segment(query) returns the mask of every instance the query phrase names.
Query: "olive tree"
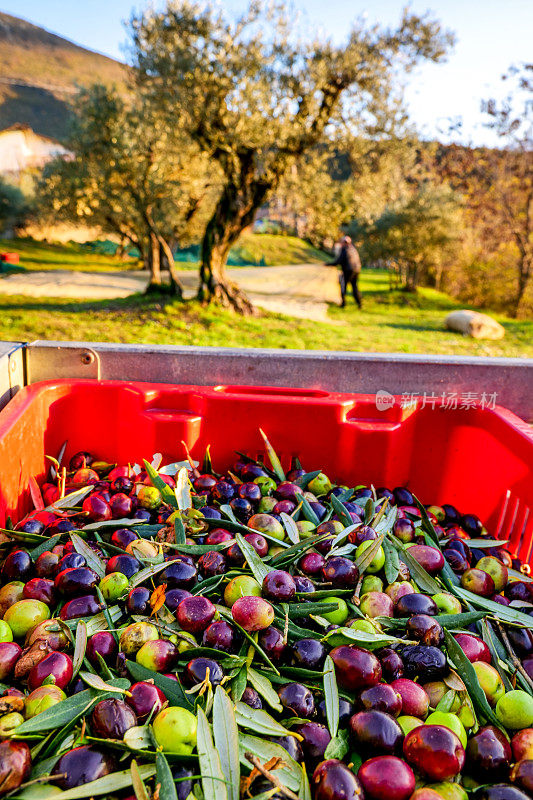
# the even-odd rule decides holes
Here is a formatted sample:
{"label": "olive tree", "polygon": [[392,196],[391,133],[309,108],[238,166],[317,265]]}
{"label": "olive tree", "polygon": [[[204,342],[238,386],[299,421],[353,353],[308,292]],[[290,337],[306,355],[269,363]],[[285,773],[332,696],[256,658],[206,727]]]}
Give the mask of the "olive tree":
{"label": "olive tree", "polygon": [[320,37],[304,41],[296,35],[292,13],[282,3],[272,6],[253,1],[244,16],[233,22],[213,7],[185,0],[169,0],[163,10],[150,9],[132,18],[132,61],[139,84],[154,95],[172,119],[180,119],[192,140],[222,175],[221,188],[202,241],[199,298],[206,300],[216,299],[243,312],[252,309],[247,299],[226,277],[225,266],[229,250],[282,179],[288,168],[311,148],[335,135],[337,129],[347,128],[376,137],[383,129],[383,122],[396,113],[403,75],[422,59],[440,60],[453,39],[432,18],[405,12],[396,30],[356,22],[342,47]]}
{"label": "olive tree", "polygon": [[191,142],[180,137],[178,126],[169,127],[167,119],[161,116],[141,93],[137,92],[133,98],[119,96],[115,90],[97,85],[81,92],[77,102],[75,119],[67,146],[72,153],[71,158],[57,159],[46,167],[39,191],[39,202],[43,212],[66,221],[98,227],[102,232],[114,234],[138,249],[145,265],[150,271],[150,288],[161,288],[161,254],[169,271],[172,291],[181,296],[182,292],[173,257],[173,245],[181,240],[194,221],[206,190],[205,160]]}

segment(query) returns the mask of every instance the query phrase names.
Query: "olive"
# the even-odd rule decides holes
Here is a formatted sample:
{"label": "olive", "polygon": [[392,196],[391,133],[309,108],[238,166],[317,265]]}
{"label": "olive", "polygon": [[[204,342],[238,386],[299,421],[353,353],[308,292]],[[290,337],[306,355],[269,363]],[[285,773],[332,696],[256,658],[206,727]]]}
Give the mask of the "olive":
{"label": "olive", "polygon": [[85,745],[73,749],[62,755],[51,772],[55,775],[63,776],[54,782],[63,789],[67,789],[83,785],[102,777],[114,771],[116,761],[110,751],[105,751],[95,747]]}
{"label": "olive", "polygon": [[87,616],[93,616],[101,610],[101,606],[93,595],[86,595],[77,597],[76,597],[66,603],[61,610],[60,617],[63,620],[67,620],[79,618]]}
{"label": "olive", "polygon": [[77,567],[63,570],[59,572],[55,579],[55,587],[61,595],[68,597],[77,597],[89,594],[98,584],[100,579],[97,573],[87,567]]}
{"label": "olive", "polygon": [[0,791],[2,795],[16,789],[29,777],[31,769],[31,757],[29,747],[25,742],[7,740],[0,743]]}
{"label": "olive", "polygon": [[137,725],[137,719],[132,707],[122,700],[110,698],[99,702],[95,707],[92,713],[90,723],[94,735],[100,738],[122,739],[127,730]]}
{"label": "olive", "polygon": [[204,657],[198,657],[193,659],[187,664],[184,676],[188,684],[192,686],[196,684],[201,683],[206,679],[209,672],[209,681],[213,687],[221,683],[224,676],[221,666],[215,660]]}
{"label": "olive", "polygon": [[27,581],[32,577],[33,571],[33,563],[29,554],[25,550],[13,550],[5,559],[1,571],[2,578],[6,581]]}
{"label": "olive", "polygon": [[130,578],[141,569],[142,565],[134,556],[126,553],[116,555],[109,559],[106,566],[106,575],[115,572],[119,572]]}
{"label": "olive", "polygon": [[449,671],[446,656],[441,650],[434,646],[416,645],[404,647],[401,654],[404,665],[405,674],[407,678],[414,678],[418,677],[422,683],[441,679],[447,675]]}

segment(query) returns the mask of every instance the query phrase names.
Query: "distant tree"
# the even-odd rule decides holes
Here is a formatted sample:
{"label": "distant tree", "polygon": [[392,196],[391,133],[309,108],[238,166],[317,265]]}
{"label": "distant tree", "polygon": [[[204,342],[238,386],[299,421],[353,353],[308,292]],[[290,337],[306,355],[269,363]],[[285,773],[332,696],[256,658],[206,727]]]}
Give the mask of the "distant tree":
{"label": "distant tree", "polygon": [[434,186],[430,184],[418,187],[409,195],[390,206],[373,222],[355,224],[349,229],[354,238],[361,240],[363,257],[368,261],[384,260],[397,265],[404,288],[412,292],[422,283],[440,286],[444,269],[457,252],[463,229],[461,207],[458,197],[446,186]]}
{"label": "distant tree", "polygon": [[29,211],[29,202],[21,190],[16,186],[12,185],[0,178],[0,235],[7,227],[19,225],[23,222]]}
{"label": "distant tree", "polygon": [[164,11],[150,10],[132,19],[133,63],[138,80],[153,93],[172,118],[180,120],[197,146],[223,174],[223,184],[202,241],[200,299],[216,299],[243,312],[252,309],[248,300],[226,277],[225,265],[229,250],[292,165],[299,158],[341,127],[378,137],[398,109],[399,77],[422,59],[440,60],[453,39],[428,17],[405,13],[397,30],[355,24],[344,46],[339,47],[324,39],[302,42],[295,33],[292,13],[282,3],[267,6],[260,0],[251,2],[248,12],[235,23],[229,22],[219,10],[187,0],[168,0]]}
{"label": "distant tree", "polygon": [[47,166],[38,194],[41,209],[59,219],[96,226],[104,232],[111,233],[138,249],[151,277],[150,286],[161,287],[161,253],[169,271],[173,291],[181,296],[182,290],[175,266],[172,247],[191,231],[198,216],[198,210],[206,191],[205,174],[205,160],[192,144],[182,139],[139,92],[129,101],[119,96],[115,90],[98,85],[82,91],[78,99],[77,112],[68,147],[74,153],[71,159],[57,159]]}
{"label": "distant tree", "polygon": [[484,102],[482,108],[487,116],[487,126],[494,130],[500,141],[499,148],[453,146],[439,149],[436,155],[436,166],[439,174],[463,195],[470,224],[476,233],[476,247],[482,260],[492,264],[491,275],[495,280],[494,261],[499,251],[505,250],[507,262],[510,242],[516,254],[515,260],[516,288],[511,304],[511,314],[517,316],[533,272],[533,65],[525,65],[520,68],[512,67],[503,78],[510,88],[507,99],[499,102],[493,99]]}

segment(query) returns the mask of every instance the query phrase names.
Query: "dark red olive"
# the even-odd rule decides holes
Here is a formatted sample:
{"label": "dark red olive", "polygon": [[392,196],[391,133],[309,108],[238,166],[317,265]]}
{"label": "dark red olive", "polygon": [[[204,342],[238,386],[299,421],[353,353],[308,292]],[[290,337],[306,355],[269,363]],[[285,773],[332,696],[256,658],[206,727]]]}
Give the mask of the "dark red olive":
{"label": "dark red olive", "polygon": [[65,604],[60,612],[60,618],[63,620],[67,620],[89,616],[93,616],[99,612],[102,608],[93,595],[86,595],[84,596],[76,597]]}
{"label": "dark red olive", "polygon": [[286,645],[282,634],[275,626],[271,625],[259,633],[259,644],[268,656],[276,661],[280,660],[286,649]]}
{"label": "dark red olive", "polygon": [[224,543],[231,540],[233,538],[231,534],[227,531],[223,529],[219,528],[215,528],[209,532],[205,540],[205,544],[210,545],[216,545]]}
{"label": "dark red olive", "polygon": [[376,656],[363,648],[342,645],[333,649],[330,654],[335,666],[337,681],[342,688],[352,690],[375,685],[381,681],[382,671],[380,663]]}
{"label": "dark red olive", "polygon": [[189,662],[186,667],[185,674],[186,681],[191,686],[202,682],[206,679],[209,670],[209,680],[213,687],[221,683],[224,676],[223,670],[219,664],[212,659],[201,657],[197,657]]}
{"label": "dark red olive", "polygon": [[82,567],[86,566],[86,561],[84,557],[80,554],[75,551],[74,552],[70,552],[63,556],[60,561],[58,566],[57,573],[69,568]]}
{"label": "dark red olive", "polygon": [[0,681],[4,681],[11,675],[22,652],[22,648],[14,642],[0,642]]}
{"label": "dark red olive", "polygon": [[2,578],[5,583],[12,581],[27,581],[32,577],[33,571],[33,563],[29,554],[23,550],[20,549],[11,551],[5,559],[1,571]]}
{"label": "dark red olive", "polygon": [[115,531],[114,531],[111,537],[111,542],[114,546],[119,547],[125,550],[128,545],[132,542],[139,539],[138,534],[135,533],[134,530],[126,528],[121,528]]}
{"label": "dark red olive", "polygon": [[319,553],[311,551],[306,553],[300,560],[299,565],[300,570],[307,575],[316,576],[320,575],[322,570],[326,563],[324,557]]}
{"label": "dark red olive", "polygon": [[101,701],[96,705],[92,713],[90,722],[92,730],[95,736],[101,738],[122,739],[127,730],[137,725],[137,719],[135,714],[131,707],[123,700],[110,698]]}
{"label": "dark red olive", "polygon": [[293,578],[291,574],[282,570],[272,570],[264,577],[262,588],[262,596],[277,602],[287,602],[293,598],[296,592],[296,586]]}
{"label": "dark red olive", "polygon": [[414,593],[402,595],[396,602],[394,610],[395,616],[402,617],[409,617],[414,615],[423,614],[433,616],[438,615],[438,608],[434,600],[430,597],[420,593],[416,592]]}
{"label": "dark red olive", "polygon": [[484,661],[489,664],[491,664],[491,656],[489,648],[481,638],[472,634],[462,633],[457,633],[454,637],[463,650],[468,659],[473,663],[477,661]]}
{"label": "dark red olive", "polygon": [[141,569],[142,565],[134,556],[126,553],[113,556],[108,561],[106,567],[106,575],[115,572],[120,572],[130,578]]}
{"label": "dark red olive", "polygon": [[313,776],[313,782],[315,786],[314,795],[315,800],[363,800],[364,794],[360,781],[349,768],[339,761],[332,759],[322,763],[327,765],[327,769],[320,771],[322,764],[319,764]]}
{"label": "dark red olive", "polygon": [[52,652],[32,668],[28,676],[28,689],[32,691],[42,685],[45,680],[51,676],[54,678],[55,685],[62,689],[66,687],[72,678],[73,672],[73,668],[72,659],[67,654],[60,652]]}
{"label": "dark red olive", "polygon": [[358,712],[350,720],[350,728],[358,747],[362,748],[366,753],[387,754],[392,754],[400,751],[403,738],[402,730],[392,715],[380,711],[370,710]]}
{"label": "dark red olive", "polygon": [[86,653],[88,660],[98,669],[101,665],[97,654],[99,654],[109,666],[113,666],[116,661],[118,653],[118,645],[113,635],[110,631],[99,631],[91,636],[88,640],[87,644]]}
{"label": "dark red olive", "polygon": [[198,561],[198,569],[204,578],[212,577],[216,575],[224,574],[226,571],[226,559],[222,552],[214,551],[210,551],[203,554]]}
{"label": "dark red olive", "polygon": [[358,773],[358,777],[367,796],[373,800],[407,800],[412,794],[415,788],[415,776],[411,768],[400,758],[385,755],[371,758],[362,765]]}
{"label": "dark red olive", "polygon": [[278,694],[282,706],[290,712],[294,716],[302,718],[309,718],[313,716],[315,712],[315,704],[312,692],[305,685],[298,683],[288,683],[278,688]]}
{"label": "dark red olive", "polygon": [[334,556],[327,560],[325,565],[322,570],[323,580],[331,583],[333,587],[345,588],[349,588],[356,585],[359,575],[359,571],[355,563],[346,557],[340,556]]}
{"label": "dark red olive", "polygon": [[214,619],[216,609],[212,602],[207,598],[202,596],[191,596],[182,600],[178,606],[176,615],[181,628],[190,633],[198,633],[204,631]]}
{"label": "dark red olive", "polygon": [[167,700],[163,692],[156,686],[152,683],[146,682],[139,682],[132,685],[129,690],[130,694],[126,701],[134,711],[140,724],[147,719],[149,715],[155,716],[163,707]]}
{"label": "dark red olive", "polygon": [[384,712],[392,716],[397,717],[400,713],[402,709],[402,697],[393,687],[387,684],[381,683],[365,689],[359,694],[359,706],[364,710],[374,710]]}
{"label": "dark red olive", "polygon": [[484,782],[494,782],[508,778],[512,755],[511,747],[505,735],[497,728],[493,726],[487,726],[479,729],[477,733],[470,737],[466,750],[466,771],[475,778]]}
{"label": "dark red olive", "polygon": [[403,661],[398,653],[391,648],[384,648],[376,652],[381,664],[384,679],[389,682],[403,676],[404,672],[404,668]]}
{"label": "dark red olive", "polygon": [[60,559],[59,554],[50,551],[46,551],[40,555],[35,562],[35,572],[38,577],[52,579],[55,577]]}
{"label": "dark red olive", "polygon": [[256,709],[262,709],[262,701],[260,696],[256,690],[251,687],[246,686],[242,695],[241,700],[250,707]]}
{"label": "dark red olive", "polygon": [[180,602],[187,597],[191,597],[191,593],[188,590],[176,588],[165,591],[165,604],[168,609],[173,612],[176,610]]}
{"label": "dark red olive", "polygon": [[130,615],[149,615],[151,610],[150,603],[151,592],[145,586],[138,586],[129,591],[126,601],[126,609]]}
{"label": "dark red olive", "polygon": [[86,595],[96,588],[100,580],[98,574],[88,567],[79,567],[77,568],[70,568],[60,571],[55,579],[55,587],[60,594],[67,597],[73,597]]}
{"label": "dark red olive", "polygon": [[53,785],[59,785],[62,789],[67,789],[82,785],[102,777],[114,771],[116,763],[111,751],[107,751],[91,746],[80,746],[66,753],[60,758],[51,773],[62,777],[55,781]]}
{"label": "dark red olive", "polygon": [[211,623],[204,632],[202,642],[204,646],[209,647],[227,652],[230,652],[234,641],[234,632],[232,626],[223,620],[219,620]]}
{"label": "dark red olive", "polygon": [[41,601],[50,606],[54,605],[56,600],[54,581],[46,578],[32,578],[24,585],[23,596],[26,599],[33,599]]}
{"label": "dark red olive", "polygon": [[444,641],[444,632],[439,622],[434,618],[425,614],[418,614],[410,617],[407,622],[406,630],[407,638],[419,641],[425,645],[430,645],[438,647],[442,645]]}
{"label": "dark red olive", "polygon": [[516,787],[509,784],[496,784],[494,785],[485,785],[475,793],[476,800],[531,800],[531,795],[524,792]]}
{"label": "dark red olive", "polygon": [[31,769],[31,756],[29,748],[25,742],[19,741],[11,741],[7,740],[0,743],[0,791],[2,795],[10,792],[16,789],[29,777]]}
{"label": "dark red olive", "polygon": [[94,522],[105,521],[112,519],[112,512],[109,503],[97,494],[91,494],[83,502],[82,509],[88,518],[90,520]]}
{"label": "dark red olive", "polygon": [[184,559],[180,559],[174,563],[169,564],[159,577],[159,583],[166,584],[168,589],[176,588],[189,589],[196,583],[197,577],[197,570],[194,565]]}
{"label": "dark red olive", "polygon": [[331,740],[330,734],[326,726],[315,722],[307,722],[296,727],[296,732],[300,734],[303,738],[301,744],[306,760],[313,764],[322,759],[323,759],[326,748]]}
{"label": "dark red olive", "polygon": [[409,554],[414,557],[417,562],[431,575],[437,575],[442,569],[444,565],[444,558],[441,552],[438,548],[422,544],[416,544],[409,548]]}

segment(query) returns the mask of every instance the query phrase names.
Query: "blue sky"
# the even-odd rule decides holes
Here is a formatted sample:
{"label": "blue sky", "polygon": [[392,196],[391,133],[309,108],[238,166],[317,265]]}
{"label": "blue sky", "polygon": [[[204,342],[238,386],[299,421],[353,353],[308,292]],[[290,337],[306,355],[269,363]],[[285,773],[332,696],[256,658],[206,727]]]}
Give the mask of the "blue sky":
{"label": "blue sky", "polygon": [[[422,66],[409,82],[407,97],[413,120],[424,135],[442,137],[449,118],[462,117],[464,125],[464,140],[492,143],[491,134],[482,127],[479,108],[482,97],[501,94],[500,77],[510,64],[533,59],[533,2],[529,0],[411,0],[410,7],[417,12],[429,9],[448,27],[455,31],[457,38],[456,48],[445,64]],[[140,7],[143,3],[126,0],[0,0],[0,9],[29,20],[85,46],[118,58],[123,58],[123,45],[127,36],[122,22],[129,17],[133,6]],[[369,20],[390,24],[396,23],[406,2],[399,0],[293,0],[292,5],[304,26],[313,31],[319,28],[341,43],[354,17],[365,14]],[[219,0],[218,5],[235,14],[247,5],[246,0]]]}

